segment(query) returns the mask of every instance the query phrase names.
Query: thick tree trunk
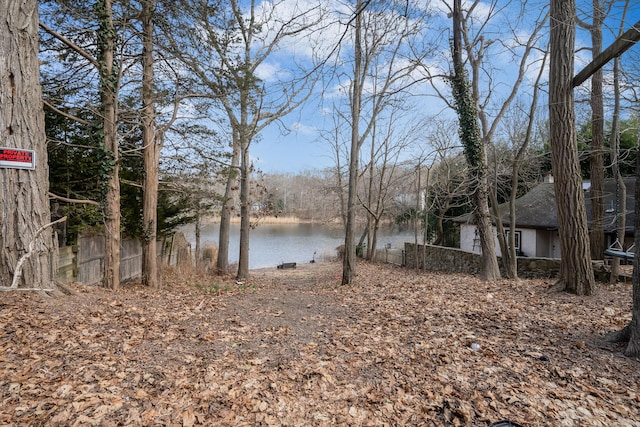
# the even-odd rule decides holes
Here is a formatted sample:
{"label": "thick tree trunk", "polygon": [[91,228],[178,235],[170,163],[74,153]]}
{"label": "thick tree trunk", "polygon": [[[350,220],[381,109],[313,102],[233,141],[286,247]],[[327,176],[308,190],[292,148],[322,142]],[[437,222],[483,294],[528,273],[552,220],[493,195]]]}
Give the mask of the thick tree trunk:
{"label": "thick tree trunk", "polygon": [[552,165],[555,181],[555,191],[558,207],[558,221],[561,251],[561,268],[558,286],[578,295],[590,295],[596,290],[589,248],[589,239],[576,140],[573,85],[572,78],[574,67],[575,21],[575,0],[551,0],[550,67],[549,109]]}
{"label": "thick tree trunk", "polygon": [[[49,187],[46,142],[39,75],[38,44],[38,3],[34,0],[19,1],[0,1],[0,146],[35,151],[35,169],[31,170],[7,168],[0,168],[0,286],[10,286],[17,263],[26,252],[38,229],[50,222],[50,208],[47,194]],[[18,286],[33,288],[51,288],[54,252],[51,229],[45,229],[36,240],[36,251],[26,260]]]}
{"label": "thick tree trunk", "polygon": [[143,255],[143,265],[142,280],[145,285],[155,288],[160,286],[160,281],[157,259],[157,215],[158,193],[158,175],[160,143],[156,141],[155,128],[155,109],[153,85],[154,80],[153,63],[153,17],[155,6],[155,0],[146,0],[142,2],[143,52],[142,60],[143,66],[142,99],[143,105],[142,130],[144,170],[143,199],[143,223],[144,230],[142,243]]}
{"label": "thick tree trunk", "polygon": [[103,285],[108,288],[117,289],[120,283],[119,275],[120,265],[120,228],[121,224],[120,209],[119,156],[117,130],[117,104],[118,78],[114,68],[114,46],[115,30],[113,21],[111,0],[101,0],[96,5],[96,11],[98,15],[100,26],[98,33],[100,91],[103,113],[104,148],[107,155],[105,162],[110,171],[106,184],[104,207],[106,241],[105,242],[104,273]]}
{"label": "thick tree trunk", "polygon": [[495,242],[488,201],[488,186],[486,182],[483,184],[479,184],[474,195],[474,199],[476,208],[475,213],[475,218],[479,234],[481,248],[482,252],[481,257],[481,268],[480,277],[482,280],[489,281],[500,279],[500,271],[495,250]]}

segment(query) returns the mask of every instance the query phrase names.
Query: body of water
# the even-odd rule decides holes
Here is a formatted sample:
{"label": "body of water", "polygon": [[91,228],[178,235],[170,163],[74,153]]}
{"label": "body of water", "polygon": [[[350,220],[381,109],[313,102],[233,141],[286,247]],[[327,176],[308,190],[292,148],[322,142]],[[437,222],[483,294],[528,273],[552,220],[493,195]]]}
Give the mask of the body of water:
{"label": "body of water", "polygon": [[[322,261],[333,258],[337,255],[336,247],[344,243],[344,233],[342,227],[317,224],[299,223],[301,224],[263,224],[250,231],[249,269],[274,267],[284,262],[308,263],[313,260]],[[377,247],[382,249],[387,245],[396,248],[402,248],[405,241],[414,241],[414,235],[412,230],[403,230],[396,227],[390,227],[379,232]],[[234,263],[238,262],[239,244],[239,224],[232,224],[231,229],[229,253],[229,262]],[[210,224],[203,227],[201,234],[201,246],[211,243],[218,245],[219,224]],[[181,230],[195,249],[194,226],[186,226]],[[356,240],[361,237],[356,233]]]}

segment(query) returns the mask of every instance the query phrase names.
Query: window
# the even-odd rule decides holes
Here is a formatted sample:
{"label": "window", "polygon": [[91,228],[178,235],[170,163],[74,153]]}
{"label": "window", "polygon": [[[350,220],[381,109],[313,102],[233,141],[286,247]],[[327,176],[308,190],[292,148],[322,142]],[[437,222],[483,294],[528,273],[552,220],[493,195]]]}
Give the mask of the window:
{"label": "window", "polygon": [[[521,255],[521,231],[515,231],[515,245],[516,253],[517,255]],[[508,244],[510,237],[510,230],[506,231],[507,242]]]}

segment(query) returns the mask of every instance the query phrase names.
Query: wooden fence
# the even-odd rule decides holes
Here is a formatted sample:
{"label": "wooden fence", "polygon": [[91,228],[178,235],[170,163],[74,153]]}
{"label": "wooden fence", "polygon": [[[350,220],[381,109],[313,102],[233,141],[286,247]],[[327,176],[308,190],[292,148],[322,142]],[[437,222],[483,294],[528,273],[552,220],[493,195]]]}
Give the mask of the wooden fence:
{"label": "wooden fence", "polygon": [[[58,249],[58,262],[56,280],[64,283],[75,282],[91,285],[99,284],[103,278],[103,272],[105,249],[105,236],[92,234],[78,237],[78,245],[62,247]],[[191,252],[189,244],[182,234],[179,233],[157,243],[159,264],[173,266],[191,263]],[[142,273],[142,241],[130,239],[122,239],[120,250],[120,281],[125,281],[139,278]]]}

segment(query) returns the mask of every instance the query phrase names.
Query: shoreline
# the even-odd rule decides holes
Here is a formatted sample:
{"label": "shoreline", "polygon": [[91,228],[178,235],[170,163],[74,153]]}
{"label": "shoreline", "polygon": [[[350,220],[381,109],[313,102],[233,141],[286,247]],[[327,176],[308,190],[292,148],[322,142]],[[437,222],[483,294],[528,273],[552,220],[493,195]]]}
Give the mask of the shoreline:
{"label": "shoreline", "polygon": [[[335,225],[340,225],[339,221],[319,221],[311,219],[301,219],[295,216],[265,216],[258,218],[254,217],[250,218],[252,223],[263,224],[312,224]],[[220,224],[220,216],[210,216],[203,219],[203,224]],[[230,220],[232,224],[239,224],[241,219],[239,216],[233,216]]]}

